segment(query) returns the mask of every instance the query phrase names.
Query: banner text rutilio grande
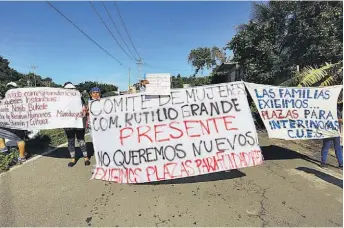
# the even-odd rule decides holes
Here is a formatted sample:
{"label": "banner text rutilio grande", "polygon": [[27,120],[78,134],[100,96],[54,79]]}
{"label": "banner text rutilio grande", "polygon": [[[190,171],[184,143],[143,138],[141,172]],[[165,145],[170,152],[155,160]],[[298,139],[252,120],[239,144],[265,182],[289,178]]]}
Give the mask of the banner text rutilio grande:
{"label": "banner text rutilio grande", "polygon": [[[262,163],[262,156],[257,140],[257,135],[245,92],[239,83],[233,85],[229,83],[219,87],[209,86],[178,90],[171,90],[171,97],[152,97],[148,101],[141,96],[136,96],[136,100],[142,99],[137,105],[133,105],[135,98],[124,96],[120,98],[113,97],[99,101],[90,104],[92,132],[97,163],[93,178],[122,183],[135,183],[156,181],[200,175],[215,172],[258,165]],[[132,99],[130,104],[127,100]]]}

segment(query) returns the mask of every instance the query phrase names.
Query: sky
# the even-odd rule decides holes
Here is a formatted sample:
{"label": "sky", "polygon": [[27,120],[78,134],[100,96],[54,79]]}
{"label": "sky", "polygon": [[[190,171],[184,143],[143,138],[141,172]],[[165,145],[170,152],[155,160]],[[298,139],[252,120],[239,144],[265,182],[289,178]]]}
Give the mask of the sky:
{"label": "sky", "polygon": [[[50,77],[57,83],[62,84],[67,81],[78,83],[85,81],[96,81],[115,84],[122,90],[126,90],[128,86],[129,67],[131,74],[131,84],[136,83],[138,79],[138,68],[135,61],[125,54],[103,24],[89,2],[54,2],[50,2],[95,41],[118,60],[112,58],[91,41],[45,2],[0,2],[0,55],[9,60],[11,67],[22,73],[29,73],[31,64],[37,66],[35,73],[43,77]],[[121,15],[135,47],[146,65],[141,65],[141,77],[146,73],[168,73],[175,75],[189,76],[193,74],[194,70],[187,60],[188,55],[192,49],[200,47],[225,46],[236,33],[235,26],[248,22],[251,8],[251,2],[132,2],[118,1],[117,5]],[[114,2],[104,2],[124,40],[133,53],[135,53],[116,10]],[[101,2],[92,2],[113,34],[123,48],[130,54],[115,28]]]}

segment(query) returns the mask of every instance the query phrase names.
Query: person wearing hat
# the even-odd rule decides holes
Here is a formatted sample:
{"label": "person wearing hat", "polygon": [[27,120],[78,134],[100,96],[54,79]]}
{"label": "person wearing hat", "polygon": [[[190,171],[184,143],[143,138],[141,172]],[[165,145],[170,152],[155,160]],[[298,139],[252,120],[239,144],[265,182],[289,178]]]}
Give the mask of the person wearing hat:
{"label": "person wearing hat", "polygon": [[[5,138],[11,140],[16,141],[19,151],[18,163],[22,163],[26,161],[25,152],[25,142],[24,140],[26,136],[27,131],[23,130],[13,129],[8,128],[0,127],[0,153],[7,153],[8,149],[6,145]],[[14,82],[10,82],[6,85],[6,90],[9,91],[7,90],[18,88],[17,84]]]}
{"label": "person wearing hat", "polygon": [[[85,137],[85,127],[84,127],[80,129],[78,128],[65,128],[64,130],[67,137],[68,143],[68,149],[72,160],[68,163],[68,167],[72,167],[76,164],[75,151],[75,140],[76,138],[78,142],[81,150],[83,154],[85,166],[91,165],[90,164],[90,160],[89,160],[86,146]],[[86,118],[87,108],[85,100],[81,97],[82,107],[83,105],[84,122]],[[68,89],[76,89],[76,87],[70,82],[66,82],[63,87],[63,88]]]}
{"label": "person wearing hat", "polygon": [[96,87],[92,87],[94,88],[91,88],[89,92],[90,100],[90,101],[99,100],[101,96],[101,92],[100,88]]}
{"label": "person wearing hat", "polygon": [[[90,98],[89,99],[89,103],[93,102],[94,101],[99,100],[101,97],[101,92],[100,88],[96,87],[94,87],[90,89],[89,94]],[[87,117],[87,127],[89,131],[91,137],[92,139],[92,133],[91,122],[89,118],[89,114]]]}

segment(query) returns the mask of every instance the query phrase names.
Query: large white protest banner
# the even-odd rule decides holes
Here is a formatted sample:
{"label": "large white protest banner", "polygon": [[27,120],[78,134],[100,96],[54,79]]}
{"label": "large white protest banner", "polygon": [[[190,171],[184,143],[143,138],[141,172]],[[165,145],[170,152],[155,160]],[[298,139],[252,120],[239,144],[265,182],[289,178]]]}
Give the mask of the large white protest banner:
{"label": "large white protest banner", "polygon": [[288,140],[317,139],[340,136],[339,128],[339,124],[337,116],[337,102],[342,86],[320,87],[322,88],[312,87],[282,87],[249,83],[244,83],[253,99],[266,128],[270,138],[276,138]]}
{"label": "large white protest banner", "polygon": [[82,115],[82,105],[80,92],[76,90],[71,90],[59,88],[37,87],[35,88],[24,88],[12,89],[7,92],[4,99],[0,100],[0,127],[23,130],[37,130],[61,128],[83,128]]}
{"label": "large white protest banner", "polygon": [[246,96],[243,83],[241,82],[183,89],[171,90],[170,98],[162,97],[146,100],[144,95],[139,97],[127,96],[106,98],[90,103],[90,111],[93,139],[96,161],[96,168],[91,179],[97,179],[122,183],[139,183],[165,180],[199,175],[233,169],[237,169],[262,164],[263,160],[258,141],[255,127]]}

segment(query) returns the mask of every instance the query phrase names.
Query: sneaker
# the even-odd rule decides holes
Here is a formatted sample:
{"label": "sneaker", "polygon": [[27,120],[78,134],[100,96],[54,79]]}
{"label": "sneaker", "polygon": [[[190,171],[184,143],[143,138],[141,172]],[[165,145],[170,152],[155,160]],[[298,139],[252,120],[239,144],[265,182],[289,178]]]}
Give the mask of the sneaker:
{"label": "sneaker", "polygon": [[69,162],[68,165],[68,167],[72,167],[77,163],[75,162]]}
{"label": "sneaker", "polygon": [[326,168],[327,167],[326,163],[321,163],[320,166],[322,168]]}
{"label": "sneaker", "polygon": [[89,160],[85,160],[85,166],[89,166],[91,163]]}
{"label": "sneaker", "polygon": [[0,148],[0,153],[8,153],[8,148],[6,147],[1,149]]}
{"label": "sneaker", "polygon": [[93,175],[96,169],[96,165],[93,165],[91,170],[92,174]]}
{"label": "sneaker", "polygon": [[25,162],[26,160],[25,156],[24,158],[18,157],[18,163],[21,164]]}

